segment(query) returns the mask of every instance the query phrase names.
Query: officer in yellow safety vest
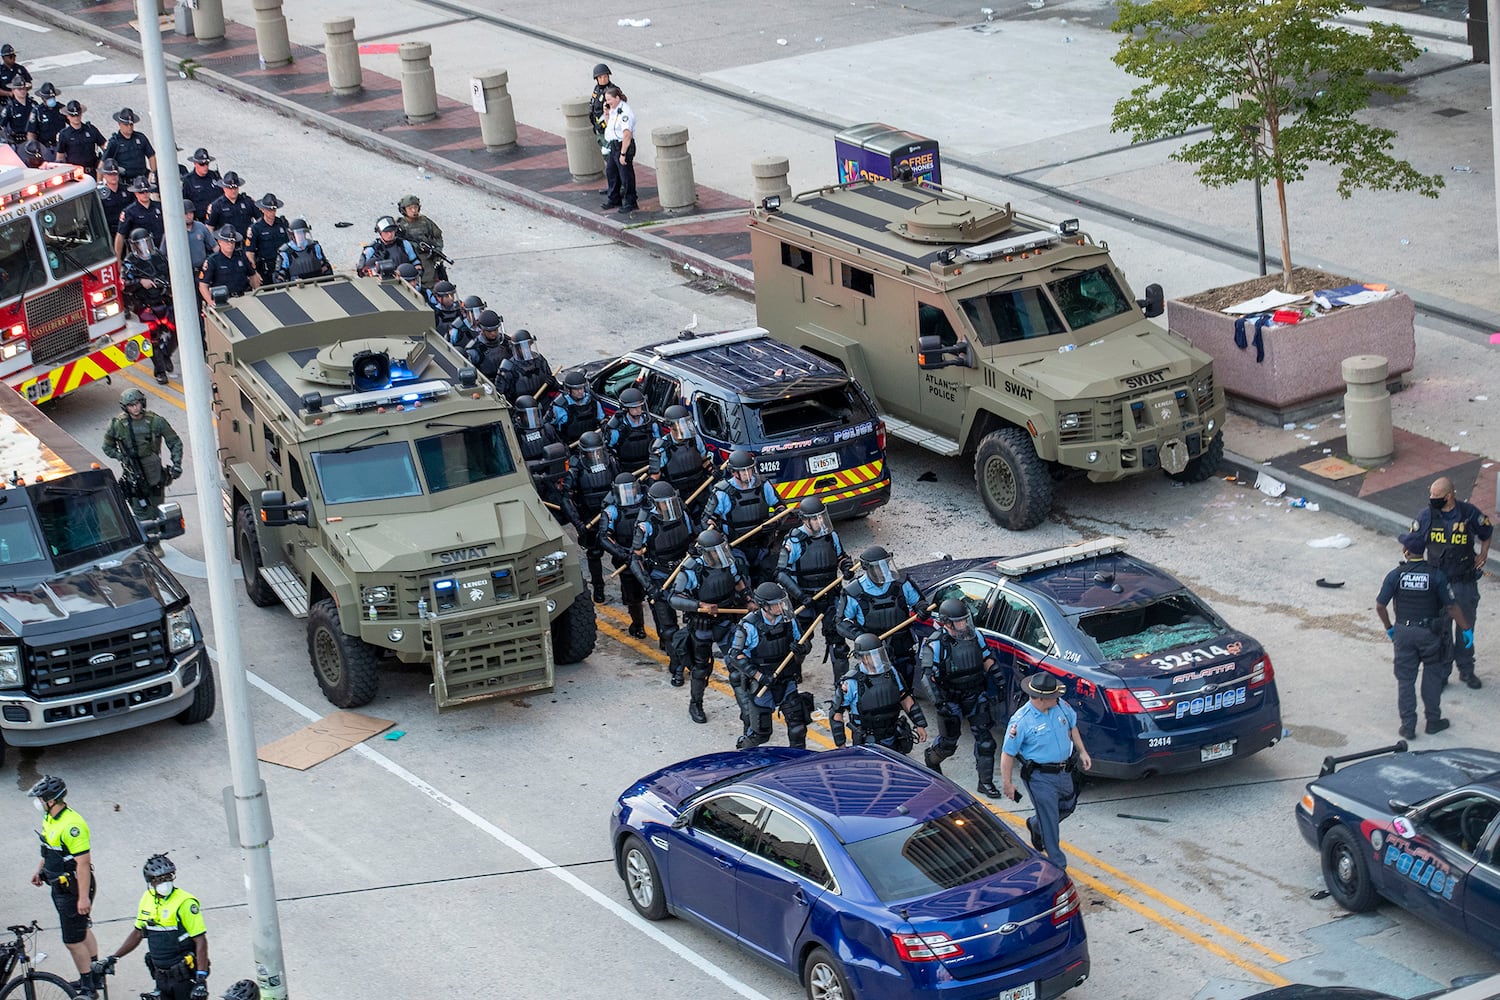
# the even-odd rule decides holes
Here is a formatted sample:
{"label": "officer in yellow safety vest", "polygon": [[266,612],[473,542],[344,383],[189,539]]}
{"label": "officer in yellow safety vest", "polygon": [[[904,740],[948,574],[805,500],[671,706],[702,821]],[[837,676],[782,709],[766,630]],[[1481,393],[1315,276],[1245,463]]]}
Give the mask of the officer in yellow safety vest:
{"label": "officer in yellow safety vest", "polygon": [[91,961],[97,957],[98,949],[91,927],[90,915],[96,887],[91,859],[91,844],[89,826],[82,816],[66,804],[67,789],[64,780],[47,774],[36,782],[27,793],[43,813],[42,828],[39,832],[41,860],[31,879],[33,886],[49,885],[59,921],[63,941],[79,973],[79,979],[73,984],[75,992],[91,994],[96,987],[91,972]]}
{"label": "officer in yellow safety vest", "polygon": [[149,858],[143,866],[143,875],[149,887],[141,898],[134,927],[111,957],[111,962],[130,953],[145,939],[148,947],[146,963],[164,1000],[206,1000],[209,965],[207,936],[199,902],[195,897],[174,885],[175,865],[166,855],[158,854]]}

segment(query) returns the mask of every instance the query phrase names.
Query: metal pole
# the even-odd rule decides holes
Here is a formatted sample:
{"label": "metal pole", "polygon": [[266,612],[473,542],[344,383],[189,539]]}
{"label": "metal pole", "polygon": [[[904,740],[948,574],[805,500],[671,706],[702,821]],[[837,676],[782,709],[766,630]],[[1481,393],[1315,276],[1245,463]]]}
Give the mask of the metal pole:
{"label": "metal pole", "polygon": [[[1264,277],[1267,273],[1267,257],[1266,252],[1262,189],[1262,187],[1258,174],[1254,181],[1254,196],[1257,242],[1259,274]],[[1255,153],[1256,159],[1259,159],[1258,148]]]}
{"label": "metal pole", "polygon": [[223,526],[208,522],[217,515],[220,486],[211,394],[197,312],[197,283],[191,271],[180,188],[175,170],[175,146],[156,0],[136,0],[152,123],[161,157],[158,172],[168,181],[160,186],[165,235],[182,367],[195,490],[200,498],[210,606],[218,654],[220,693],[227,733],[234,809],[228,820],[245,854],[254,961],[263,999],[282,1000],[287,996],[284,963],[269,845],[272,831],[265,786],[260,777],[236,612],[235,575]]}
{"label": "metal pole", "polygon": [[1500,239],[1500,0],[1487,0],[1487,15],[1488,58],[1491,99],[1492,151],[1492,171],[1495,187],[1495,204],[1497,227],[1497,239]]}

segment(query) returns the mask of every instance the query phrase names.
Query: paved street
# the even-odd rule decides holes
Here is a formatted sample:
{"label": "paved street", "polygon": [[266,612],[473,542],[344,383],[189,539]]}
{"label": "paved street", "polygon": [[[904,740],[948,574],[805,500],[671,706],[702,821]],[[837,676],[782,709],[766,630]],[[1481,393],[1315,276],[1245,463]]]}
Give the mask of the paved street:
{"label": "paved street", "polygon": [[[1329,513],[1290,509],[1242,485],[1221,481],[1183,488],[1155,476],[1113,486],[1064,483],[1053,520],[1018,540],[977,515],[970,467],[894,442],[890,459],[899,486],[889,507],[840,528],[850,549],[881,541],[912,564],[939,547],[957,557],[1059,544],[1103,533],[1125,533],[1135,553],[1166,566],[1267,647],[1275,663],[1288,733],[1281,745],[1247,761],[1181,778],[1091,786],[1064,832],[1084,899],[1094,977],[1069,997],[1142,997],[1148,969],[1152,996],[1229,1000],[1286,980],[1357,984],[1410,996],[1465,973],[1495,969],[1494,960],[1391,907],[1353,918],[1314,893],[1323,887],[1315,854],[1296,835],[1291,810],[1324,755],[1389,744],[1396,730],[1388,646],[1370,608],[1380,578],[1398,557],[1393,540]],[[276,828],[274,854],[293,996],[352,997],[372,990],[510,997],[797,997],[796,984],[681,921],[649,926],[635,917],[608,861],[604,833],[612,798],[635,777],[671,760],[732,745],[738,724],[724,687],[709,696],[710,725],[692,726],[654,648],[625,638],[621,605],[600,608],[601,646],[585,664],[559,669],[557,691],[437,716],[422,672],[391,672],[368,713],[396,720],[401,740],[377,740],[302,773],[265,765]],[[444,228],[460,293],[480,292],[514,329],[529,327],[555,365],[598,357],[693,324],[705,331],[753,323],[750,300],[699,281],[653,252],[413,169],[192,81],[171,83],[179,144],[205,145],[256,194],[273,189],[292,215],[306,214],[334,262],[351,263],[374,218],[411,190]],[[165,849],[207,907],[217,992],[252,970],[239,854],[227,844],[219,789],[229,782],[221,718],[196,728],[163,725],[73,746],[7,753],[5,765],[22,791],[41,773],[63,774],[93,826],[101,885],[95,930],[106,949],[123,936],[140,890],[140,860]],[[279,609],[260,609],[239,604],[259,743],[282,737],[328,709],[310,672],[301,624]],[[1452,413],[1488,361],[1472,332],[1424,326],[1414,387],[1397,398],[1398,413],[1433,437],[1473,429],[1477,454],[1500,455],[1496,428]],[[136,72],[132,59],[61,31],[27,31],[0,20],[0,34],[21,38],[25,60],[57,59],[46,78],[89,105],[96,124],[122,103],[146,113],[143,85],[82,87],[89,75]],[[929,3],[877,22],[824,10],[767,34],[891,47],[959,12]],[[158,388],[144,371],[66,398],[49,415],[95,447],[121,388],[140,384],[158,412],[185,429],[180,383]],[[33,812],[20,794],[0,798],[0,830],[17,849],[0,894],[5,913],[54,919],[44,893],[27,885]],[[733,76],[778,53],[734,49],[735,23],[708,30],[667,36],[683,69]],[[1500,682],[1449,691],[1453,729],[1418,746],[1492,745]],[[191,475],[176,484],[193,530],[169,549],[208,623],[198,530],[218,526],[218,498],[190,495]],[[1137,288],[1179,265],[1195,285],[1234,268],[1176,250],[1152,267],[1139,235],[1108,230]],[[699,180],[738,195],[749,154],[695,149]],[[453,12],[404,3],[379,29],[434,37]],[[652,16],[654,29],[673,26],[669,7],[608,14],[589,37],[614,41],[616,17]],[[826,176],[826,141],[810,139],[804,175],[809,184]],[[537,43],[515,44],[542,72],[562,62]],[[302,32],[336,5],[308,0],[293,23]],[[118,979],[128,994],[148,981],[133,956]],[[1495,635],[1495,598],[1488,584],[1478,632]],[[948,771],[971,784],[967,736]],[[463,97],[468,67],[444,73],[445,93]],[[1347,549],[1309,548],[1307,541],[1342,533],[1354,541]],[[513,62],[521,119],[544,99],[526,96]],[[67,961],[53,933],[46,967],[61,972]],[[544,22],[542,5],[518,5],[509,15]],[[816,695],[828,697],[824,670],[810,664]],[[453,23],[451,44],[479,44]],[[1318,577],[1347,581],[1338,591],[1315,587]],[[1142,188],[1162,169],[1142,165]],[[1450,78],[1485,71],[1453,65]],[[847,107],[850,120],[879,109]]]}

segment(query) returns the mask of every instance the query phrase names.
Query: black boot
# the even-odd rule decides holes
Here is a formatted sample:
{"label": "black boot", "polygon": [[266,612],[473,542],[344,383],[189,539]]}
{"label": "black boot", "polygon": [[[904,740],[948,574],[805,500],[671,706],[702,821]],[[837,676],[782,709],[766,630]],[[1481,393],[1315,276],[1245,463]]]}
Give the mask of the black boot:
{"label": "black boot", "polygon": [[994,785],[992,778],[979,781],[977,786],[977,790],[986,796],[992,799],[998,799],[1002,798],[1002,791]]}
{"label": "black boot", "polygon": [[942,758],[936,758],[931,747],[924,748],[924,762],[926,766],[937,773],[942,774]]}
{"label": "black boot", "polygon": [[702,699],[707,683],[707,677],[695,673],[691,676],[690,701],[688,713],[691,720],[698,724],[706,724],[707,718],[702,705]]}
{"label": "black boot", "polygon": [[640,602],[628,604],[628,610],[631,620],[627,633],[630,637],[638,639],[646,639],[646,632],[644,626],[644,605]]}
{"label": "black boot", "polygon": [[690,700],[688,713],[690,718],[694,723],[701,724],[706,724],[708,720],[700,700]]}
{"label": "black boot", "polygon": [[601,578],[595,578],[592,583],[593,599],[594,603],[599,604],[607,603],[604,583]]}
{"label": "black boot", "polygon": [[669,664],[670,685],[674,687],[682,687],[685,683],[685,678],[683,668],[677,664]]}

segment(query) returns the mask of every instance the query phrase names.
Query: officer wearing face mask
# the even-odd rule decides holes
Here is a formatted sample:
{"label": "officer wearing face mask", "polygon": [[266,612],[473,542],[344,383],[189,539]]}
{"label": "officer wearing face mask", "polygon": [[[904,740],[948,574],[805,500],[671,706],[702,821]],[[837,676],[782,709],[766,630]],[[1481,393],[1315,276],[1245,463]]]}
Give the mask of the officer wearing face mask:
{"label": "officer wearing face mask", "polygon": [[[1457,500],[1453,482],[1446,476],[1433,481],[1429,491],[1429,507],[1420,512],[1411,529],[1423,537],[1432,561],[1447,577],[1457,604],[1471,627],[1475,624],[1480,594],[1478,584],[1490,548],[1493,529],[1490,519],[1472,503]],[[1480,689],[1482,684],[1475,671],[1475,652],[1472,641],[1465,645],[1454,633],[1456,621],[1446,625],[1448,645],[1453,659],[1449,672],[1444,674],[1444,684],[1455,665],[1461,681],[1471,689]],[[1474,548],[1476,542],[1480,545],[1477,554]]]}
{"label": "officer wearing face mask", "polygon": [[59,132],[68,123],[59,100],[59,90],[50,82],[44,82],[37,91],[40,101],[33,113],[32,128],[36,138],[43,146],[46,160],[54,160]]}
{"label": "officer wearing face mask", "polygon": [[208,941],[199,900],[174,884],[176,867],[166,855],[158,854],[147,859],[142,870],[148,888],[142,896],[133,928],[106,963],[110,966],[133,951],[144,939],[148,948],[146,964],[164,1000],[206,1000],[209,969]]}

